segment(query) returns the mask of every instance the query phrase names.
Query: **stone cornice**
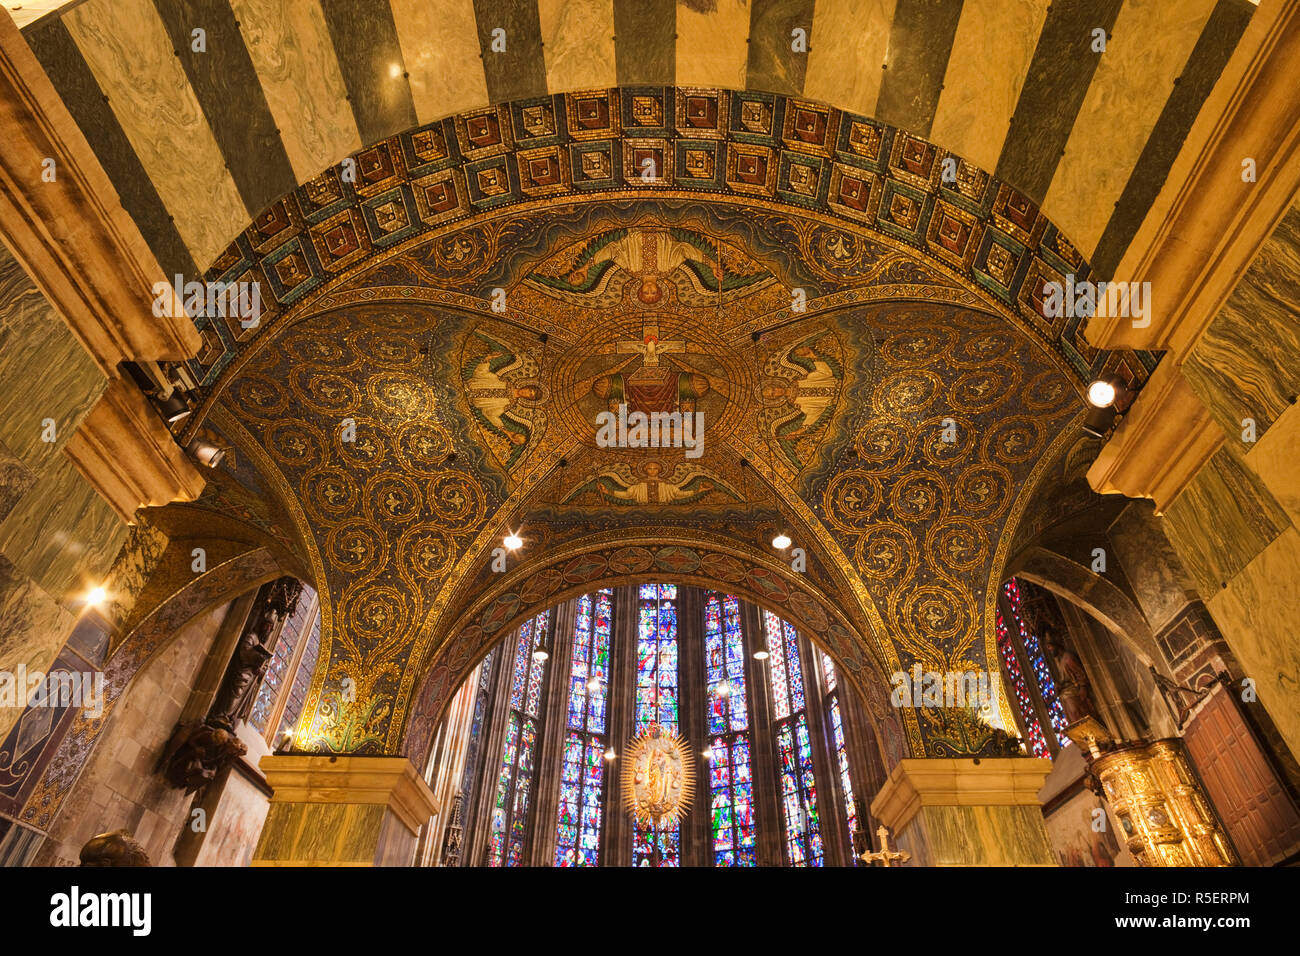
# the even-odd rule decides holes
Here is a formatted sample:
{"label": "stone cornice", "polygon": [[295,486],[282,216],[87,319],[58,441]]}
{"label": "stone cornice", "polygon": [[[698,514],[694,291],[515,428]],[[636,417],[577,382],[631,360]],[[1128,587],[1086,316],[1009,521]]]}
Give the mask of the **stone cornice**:
{"label": "stone cornice", "polygon": [[132,524],[137,508],[193,500],[202,492],[206,479],[184,453],[142,393],[123,378],[113,378],[95,406],[83,420],[64,448],[84,478],[124,521]]}
{"label": "stone cornice", "polygon": [[1225,441],[1226,436],[1173,362],[1164,362],[1157,369],[1119,426],[1087,472],[1087,477],[1093,489],[1102,494],[1120,494],[1153,499],[1159,514],[1170,504]]}
{"label": "stone cornice", "polygon": [[387,806],[408,830],[416,834],[438,809],[437,801],[431,789],[406,757],[373,757],[273,754],[262,757],[259,766],[274,791],[273,802],[282,803],[378,804]]}
{"label": "stone cornice", "polygon": [[[0,237],[84,347],[106,373],[113,376],[120,360],[184,360],[196,354],[202,339],[185,315],[156,317],[152,309],[154,282],[165,281],[161,269],[135,224],[121,206],[111,181],[11,18],[0,15],[0,133],[5,147],[0,152]],[[55,181],[46,183],[42,177],[46,159],[54,159]]]}
{"label": "stone cornice", "polygon": [[[1089,323],[1087,337],[1095,347],[1171,350],[1179,363],[1219,311],[1239,279],[1286,212],[1300,185],[1300,98],[1295,96],[1297,65],[1300,61],[1300,0],[1263,0],[1215,87],[1203,105],[1159,195],[1115,271],[1115,281],[1151,282],[1153,312],[1148,328],[1134,328],[1129,318],[1098,318]],[[1242,182],[1243,162],[1248,157],[1256,162],[1256,183]]]}
{"label": "stone cornice", "polygon": [[897,764],[870,806],[871,813],[893,832],[901,832],[923,806],[1041,806],[1038,793],[1052,767],[1051,760],[1020,757],[1004,758],[925,759],[907,758]]}

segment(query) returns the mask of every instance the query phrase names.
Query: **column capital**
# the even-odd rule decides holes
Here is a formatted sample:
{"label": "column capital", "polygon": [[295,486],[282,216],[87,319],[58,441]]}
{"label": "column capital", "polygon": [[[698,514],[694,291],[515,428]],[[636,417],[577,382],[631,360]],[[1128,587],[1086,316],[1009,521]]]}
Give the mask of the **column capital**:
{"label": "column capital", "polygon": [[412,834],[417,834],[424,823],[438,811],[437,801],[431,789],[408,758],[400,756],[391,757],[271,754],[262,758],[258,765],[274,790],[272,803],[385,805]]}
{"label": "column capital", "polygon": [[903,830],[923,807],[1041,806],[1037,795],[1053,766],[1049,759],[1012,757],[1008,758],[906,758],[893,768],[885,784],[870,805],[871,814],[896,833]]}

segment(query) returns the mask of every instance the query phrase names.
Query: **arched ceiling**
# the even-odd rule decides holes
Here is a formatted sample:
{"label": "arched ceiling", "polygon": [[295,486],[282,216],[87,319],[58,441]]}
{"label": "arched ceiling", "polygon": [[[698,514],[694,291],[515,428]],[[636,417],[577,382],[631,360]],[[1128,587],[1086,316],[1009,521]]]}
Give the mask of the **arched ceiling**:
{"label": "arched ceiling", "polygon": [[[323,0],[84,0],[30,25],[24,33],[166,271],[261,284],[266,309],[259,327],[199,317],[201,406],[180,438],[206,433],[235,449],[196,507],[242,522],[310,568],[322,598],[327,665],[318,666],[299,746],[338,752],[399,752],[420,677],[439,673],[449,687],[528,602],[582,579],[744,564],[740,589],[780,606],[777,595],[806,594],[802,622],[813,604],[843,614],[841,660],[853,669],[986,667],[995,585],[1032,487],[1073,440],[1083,382],[1105,370],[1144,382],[1158,356],[1090,349],[1080,319],[1042,316],[1043,283],[1106,275],[1126,247],[1250,14],[1246,0],[855,4],[848,2],[517,3]],[[706,413],[705,452],[698,458],[595,447],[587,430],[602,403],[617,395]],[[532,538],[507,575],[490,570],[490,549],[521,522]],[[765,542],[781,527],[808,551],[808,567],[794,580]],[[946,729],[903,714],[909,751],[920,756]],[[788,50],[792,29],[808,29],[809,53]],[[1090,48],[1095,30],[1110,31],[1105,55]],[[673,346],[650,363],[647,339]]]}
{"label": "arched ceiling", "polygon": [[[202,425],[229,440],[291,513],[317,579],[334,656],[312,690],[325,703],[307,737],[326,750],[399,748],[416,680],[433,671],[451,688],[465,669],[525,610],[580,582],[649,573],[706,576],[705,567],[753,567],[732,584],[802,620],[786,563],[767,546],[775,529],[786,527],[809,556],[799,584],[843,615],[845,670],[884,673],[919,662],[943,670],[984,666],[989,640],[990,577],[1001,562],[1023,507],[1021,492],[1082,412],[1079,390],[1093,368],[1124,367],[1141,379],[1150,355],[1078,352],[1063,327],[1025,318],[1034,299],[1006,289],[1004,302],[967,277],[960,258],[930,255],[833,211],[702,190],[688,201],[648,186],[508,204],[436,229],[411,229],[408,240],[367,254],[205,365],[209,405]],[[662,389],[706,415],[703,452],[595,447],[595,417],[619,392],[631,403],[653,403]],[[276,246],[301,257],[310,230],[298,215],[308,186],[265,220],[290,224]],[[503,533],[522,527],[528,545],[498,574],[490,558]],[[985,218],[972,217],[985,237],[995,229],[997,182],[984,178]],[[930,729],[909,713],[903,719],[911,753],[924,753]],[[261,268],[246,235],[229,257],[232,268]],[[344,677],[356,682],[367,709],[349,711],[339,696]],[[1053,250],[1041,247],[1018,264],[1022,278]],[[649,336],[665,346],[653,365],[642,347]],[[805,313],[790,310],[795,287],[809,295]],[[493,288],[504,290],[504,312],[487,304]],[[726,561],[705,539],[730,543]],[[340,424],[355,423],[355,441],[344,441]],[[378,192],[398,203],[400,183]]]}
{"label": "arched ceiling", "polygon": [[[1103,276],[1113,269],[1153,200],[1193,120],[1255,9],[1250,0],[572,0],[163,0],[82,0],[24,22],[24,33],[168,274],[205,272],[241,230],[284,194],[361,148],[462,111],[603,87],[731,89],[785,94],[839,107],[911,133],[1007,182],[1049,217]],[[807,50],[796,49],[795,29],[807,33]],[[1096,50],[1098,30],[1107,34],[1104,54]],[[194,30],[203,30],[203,50],[196,50]]]}

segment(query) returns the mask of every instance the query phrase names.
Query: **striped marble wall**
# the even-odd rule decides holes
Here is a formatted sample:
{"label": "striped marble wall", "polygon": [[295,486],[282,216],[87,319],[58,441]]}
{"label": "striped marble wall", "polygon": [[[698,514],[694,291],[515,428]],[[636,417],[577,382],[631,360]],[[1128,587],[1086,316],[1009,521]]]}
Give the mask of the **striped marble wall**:
{"label": "striped marble wall", "polygon": [[[883,120],[934,142],[1010,182],[1042,208],[1104,276],[1110,274],[1152,202],[1195,116],[1256,7],[1248,0],[593,0],[84,0],[27,24],[23,31],[167,272],[205,270],[239,230],[275,199],[360,147],[412,127],[484,105],[580,89],[642,84],[756,89],[803,96]],[[203,51],[195,51],[194,30],[204,30]]]}

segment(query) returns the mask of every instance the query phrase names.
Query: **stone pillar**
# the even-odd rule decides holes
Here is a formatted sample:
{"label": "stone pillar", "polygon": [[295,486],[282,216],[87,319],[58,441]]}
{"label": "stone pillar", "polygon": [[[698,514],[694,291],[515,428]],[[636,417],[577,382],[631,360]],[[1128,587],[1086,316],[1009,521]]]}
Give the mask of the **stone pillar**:
{"label": "stone pillar", "polygon": [[[896,766],[871,804],[871,814],[890,829],[890,847],[911,853],[910,866],[1057,866],[1057,858],[1050,844],[1037,794],[1052,766],[1048,759],[1014,758],[904,759]],[[874,833],[870,842],[878,849]]]}
{"label": "stone pillar", "polygon": [[413,861],[420,828],[438,809],[434,795],[413,764],[405,757],[376,757],[275,754],[264,757],[259,764],[274,792],[252,866],[410,866]]}

